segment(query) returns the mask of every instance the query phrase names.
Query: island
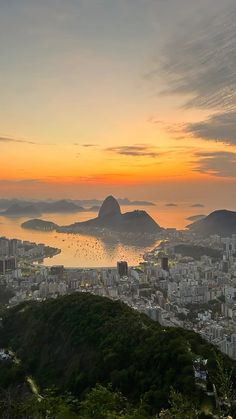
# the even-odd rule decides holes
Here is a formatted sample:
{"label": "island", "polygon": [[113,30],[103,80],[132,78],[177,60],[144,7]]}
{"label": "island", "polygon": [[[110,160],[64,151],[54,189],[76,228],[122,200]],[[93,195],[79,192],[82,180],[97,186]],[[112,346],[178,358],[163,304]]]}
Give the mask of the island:
{"label": "island", "polygon": [[57,230],[58,226],[58,225],[50,221],[47,221],[39,219],[31,219],[33,220],[29,220],[21,224],[21,227],[26,229],[30,229],[42,231],[52,231]]}

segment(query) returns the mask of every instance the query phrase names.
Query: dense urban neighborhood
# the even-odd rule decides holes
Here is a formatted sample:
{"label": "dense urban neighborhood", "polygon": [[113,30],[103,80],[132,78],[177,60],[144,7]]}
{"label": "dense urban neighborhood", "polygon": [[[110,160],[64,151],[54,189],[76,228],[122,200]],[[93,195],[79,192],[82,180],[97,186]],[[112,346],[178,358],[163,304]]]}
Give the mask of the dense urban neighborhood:
{"label": "dense urban neighborhood", "polygon": [[117,261],[117,267],[97,268],[67,268],[62,265],[47,267],[42,264],[44,258],[55,254],[60,251],[40,244],[0,238],[0,273],[1,289],[11,296],[5,301],[9,306],[13,306],[24,301],[33,300],[42,301],[48,298],[53,298],[75,292],[85,292],[108,297],[115,300],[121,300],[133,308],[144,313],[164,326],[180,327],[195,331],[230,357],[236,360],[236,236],[222,238],[216,235],[205,238],[200,238],[192,232],[184,231],[169,230],[166,235],[166,239],[150,252],[144,255],[143,262],[136,266],[128,266],[127,261]]}

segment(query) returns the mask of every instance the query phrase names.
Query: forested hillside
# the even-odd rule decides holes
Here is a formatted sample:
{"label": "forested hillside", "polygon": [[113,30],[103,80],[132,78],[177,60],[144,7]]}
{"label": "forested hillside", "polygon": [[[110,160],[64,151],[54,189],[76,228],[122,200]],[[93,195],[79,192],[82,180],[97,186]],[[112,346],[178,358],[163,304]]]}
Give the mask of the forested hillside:
{"label": "forested hillside", "polygon": [[[73,294],[73,295],[38,303],[25,303],[5,312],[2,317],[2,327],[0,331],[1,346],[12,350],[20,363],[20,373],[18,366],[9,374],[6,364],[2,365],[0,384],[3,388],[9,386],[14,379],[18,380],[22,379],[22,374],[33,377],[42,393],[48,388],[57,388],[58,395],[69,392],[81,402],[98,383],[119,392],[134,406],[140,406],[140,400],[148,415],[154,414],[169,406],[170,393],[174,391],[201,407],[207,401],[206,388],[212,389],[213,382],[218,385],[218,396],[222,397],[217,371],[219,370],[218,359],[215,349],[194,333],[178,329],[165,329],[142,314],[131,309],[121,302],[114,302],[108,299],[87,294]],[[207,378],[206,383],[197,384],[193,366],[198,359],[207,359]],[[233,367],[231,380],[234,387],[235,374],[234,369],[235,363],[226,358],[221,358],[222,371],[230,371]]]}

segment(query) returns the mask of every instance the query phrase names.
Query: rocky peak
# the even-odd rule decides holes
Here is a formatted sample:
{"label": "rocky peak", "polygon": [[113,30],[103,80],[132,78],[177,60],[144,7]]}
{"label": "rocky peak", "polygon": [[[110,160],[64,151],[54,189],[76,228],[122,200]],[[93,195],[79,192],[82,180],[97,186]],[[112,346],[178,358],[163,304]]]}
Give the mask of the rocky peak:
{"label": "rocky peak", "polygon": [[121,215],[120,205],[119,204],[117,200],[112,196],[108,196],[104,201],[100,209],[99,214],[99,218],[106,216],[112,216]]}

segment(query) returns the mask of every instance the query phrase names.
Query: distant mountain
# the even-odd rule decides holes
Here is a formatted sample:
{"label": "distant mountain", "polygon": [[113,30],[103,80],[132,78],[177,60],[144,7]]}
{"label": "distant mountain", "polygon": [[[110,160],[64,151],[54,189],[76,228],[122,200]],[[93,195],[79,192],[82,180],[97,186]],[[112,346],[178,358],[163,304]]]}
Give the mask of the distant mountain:
{"label": "distant mountain", "polygon": [[206,217],[189,225],[188,228],[193,231],[200,234],[205,235],[210,235],[217,234],[221,236],[230,236],[236,233],[236,212],[232,211],[224,210],[218,210],[213,212]]}
{"label": "distant mountain", "polygon": [[93,206],[86,209],[87,212],[99,212],[100,208],[100,206],[96,205]]}
{"label": "distant mountain", "polygon": [[67,200],[62,200],[49,202],[45,201],[38,201],[30,202],[18,200],[0,200],[0,208],[2,204],[2,206],[6,208],[2,215],[9,216],[18,216],[39,215],[42,213],[74,213],[88,211],[80,206],[79,206],[72,202]]}
{"label": "distant mountain", "polygon": [[18,199],[12,198],[14,199],[8,199],[0,198],[0,207],[2,210],[6,210],[13,205],[17,204],[23,207],[25,207],[34,204],[34,202],[32,201],[30,201]]}
{"label": "distant mountain", "polygon": [[[132,201],[127,198],[117,198],[117,200],[120,205],[127,206],[155,206],[155,204],[154,203],[149,201],[139,200]],[[86,206],[84,207],[93,206],[101,206],[103,202],[102,200],[95,199],[91,199],[89,200],[78,200],[74,201],[77,205]]]}
{"label": "distant mountain", "polygon": [[96,206],[100,207],[101,206],[103,201],[96,199],[89,199],[85,200],[70,200],[70,202],[73,202],[77,205],[85,207],[91,207]]}
{"label": "distant mountain", "polygon": [[190,216],[187,218],[186,219],[186,220],[194,222],[194,221],[198,221],[206,217],[206,215],[198,214],[200,215],[196,215]]}
{"label": "distant mountain", "polygon": [[127,198],[118,198],[117,200],[120,205],[127,206],[155,206],[155,204],[153,202],[140,200],[131,201]]}
{"label": "distant mountain", "polygon": [[152,219],[146,211],[134,210],[136,211],[129,212],[122,214],[120,208],[118,201],[114,197],[110,196],[105,199],[99,211],[98,217],[84,222],[79,222],[69,226],[62,227],[61,230],[66,231],[75,232],[96,230],[107,229],[111,231],[114,231],[126,233],[141,234],[139,233],[156,234],[162,230],[160,226]]}
{"label": "distant mountain", "polygon": [[37,215],[41,215],[40,209],[36,206],[32,204],[31,205],[23,206],[22,206],[18,204],[13,204],[6,210],[1,213],[1,215],[3,215],[7,217],[19,217]]}
{"label": "distant mountain", "polygon": [[[98,211],[103,202],[103,201],[96,199],[84,200],[80,200],[64,199],[55,201],[53,200],[30,200],[18,199],[14,198],[12,199],[8,199],[0,198],[0,209],[4,210],[8,210],[11,206],[15,205],[19,205],[21,207],[25,207],[33,205],[37,207],[43,213],[70,213],[83,212],[92,211],[90,212]],[[155,204],[149,201],[144,201],[140,200],[132,201],[127,198],[118,198],[117,200],[120,205],[127,206],[155,206]]]}
{"label": "distant mountain", "polygon": [[21,224],[21,227],[26,229],[30,229],[44,231],[52,231],[57,229],[59,227],[54,223],[49,221],[45,221],[40,219],[31,219],[33,220],[29,220]]}
{"label": "distant mountain", "polygon": [[44,214],[45,213],[70,213],[83,212],[84,208],[79,206],[74,203],[70,201],[64,200],[59,200],[61,201],[49,202],[38,202],[38,206]]}

